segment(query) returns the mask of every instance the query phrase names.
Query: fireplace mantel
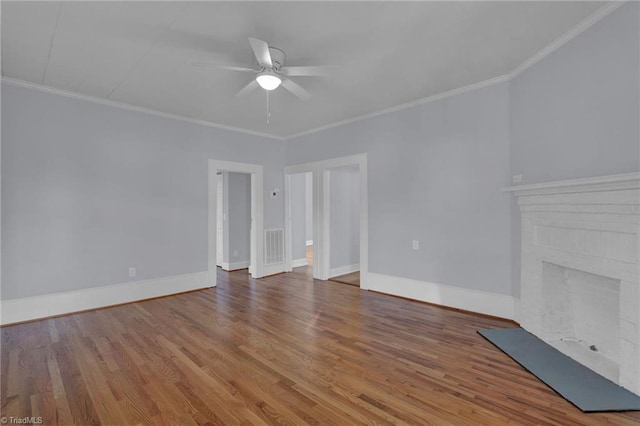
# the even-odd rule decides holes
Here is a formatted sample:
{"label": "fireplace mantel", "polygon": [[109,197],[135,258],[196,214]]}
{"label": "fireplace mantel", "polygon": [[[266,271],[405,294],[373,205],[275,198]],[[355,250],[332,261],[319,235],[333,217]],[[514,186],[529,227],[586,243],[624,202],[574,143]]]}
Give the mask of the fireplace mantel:
{"label": "fireplace mantel", "polygon": [[[527,330],[583,364],[640,396],[640,173],[624,174],[514,186],[501,189],[517,196],[522,220],[520,323]],[[590,315],[603,314],[602,321],[595,324],[619,325],[611,334],[616,336],[614,344],[610,337],[595,338],[602,347],[601,354],[615,354],[610,358],[600,358],[589,351],[589,341],[584,348],[563,347],[565,341],[570,341],[573,336],[561,337],[562,333],[584,327],[564,325],[568,317],[585,318],[584,313]],[[581,294],[569,304],[562,300],[578,290]],[[579,301],[587,295],[593,298],[585,307]],[[615,364],[614,374],[609,373],[611,361]],[[566,312],[568,305],[576,314]],[[605,299],[610,308],[603,309]],[[616,319],[606,317],[609,311]],[[618,303],[614,310],[611,300]],[[586,341],[595,336],[583,336]]]}
{"label": "fireplace mantel", "polygon": [[630,189],[637,188],[640,181],[640,172],[631,173],[612,175],[594,177],[555,181],[524,185],[519,185],[502,188],[500,192],[512,192],[517,196],[558,193],[579,192],[597,190]]}

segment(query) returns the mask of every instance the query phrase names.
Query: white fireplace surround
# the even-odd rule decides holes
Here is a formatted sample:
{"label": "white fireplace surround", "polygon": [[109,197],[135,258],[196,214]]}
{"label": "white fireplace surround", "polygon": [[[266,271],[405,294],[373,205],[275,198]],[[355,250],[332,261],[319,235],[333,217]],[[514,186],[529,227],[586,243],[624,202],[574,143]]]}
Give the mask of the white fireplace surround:
{"label": "white fireplace surround", "polygon": [[503,190],[516,194],[521,213],[522,235],[521,248],[521,288],[519,320],[522,327],[572,358],[634,393],[640,394],[640,173],[625,174],[510,187]]}

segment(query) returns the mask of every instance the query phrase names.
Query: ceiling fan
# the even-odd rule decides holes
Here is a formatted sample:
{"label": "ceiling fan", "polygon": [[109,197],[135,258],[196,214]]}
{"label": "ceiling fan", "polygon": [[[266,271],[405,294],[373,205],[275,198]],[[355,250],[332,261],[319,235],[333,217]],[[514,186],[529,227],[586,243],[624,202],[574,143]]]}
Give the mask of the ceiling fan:
{"label": "ceiling fan", "polygon": [[264,41],[253,38],[249,38],[249,42],[257,61],[257,69],[240,66],[230,65],[220,65],[208,62],[193,62],[194,66],[212,67],[235,71],[254,73],[256,77],[249,82],[246,86],[237,93],[237,96],[242,96],[260,87],[268,92],[281,86],[290,92],[302,99],[307,99],[311,96],[309,92],[293,81],[288,77],[295,76],[319,76],[324,75],[331,66],[285,66],[285,53],[281,50],[275,47],[271,47]]}

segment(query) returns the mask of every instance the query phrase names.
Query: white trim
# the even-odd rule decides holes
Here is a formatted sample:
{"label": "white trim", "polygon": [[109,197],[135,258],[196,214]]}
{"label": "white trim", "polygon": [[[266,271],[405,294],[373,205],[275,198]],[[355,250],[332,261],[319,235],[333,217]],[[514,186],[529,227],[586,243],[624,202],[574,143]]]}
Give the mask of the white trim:
{"label": "white trim", "polygon": [[313,246],[313,240],[307,240],[306,242],[306,246]]}
{"label": "white trim", "polygon": [[[291,175],[303,173],[312,173],[313,193],[313,229],[314,235],[318,235],[321,228],[319,222],[320,215],[319,211],[320,207],[318,199],[320,194],[319,185],[319,171],[317,162],[311,162],[298,165],[288,166],[284,168],[285,178],[285,243],[285,253],[286,271],[292,271],[292,242],[291,205],[290,189],[291,181]],[[322,259],[317,250],[318,244],[314,248],[314,261],[312,267],[312,276],[316,279],[321,279],[320,275]]]}
{"label": "white trim", "polygon": [[289,140],[347,124],[372,118],[377,116],[402,110],[450,97],[492,86],[504,82],[509,81],[544,58],[552,53],[610,14],[629,0],[608,1],[604,6],[591,15],[567,32],[562,35],[510,72],[490,79],[429,96],[424,98],[394,106],[389,108],[321,126],[291,135],[285,137],[284,140]]}
{"label": "white trim", "polygon": [[197,119],[143,107],[133,105],[122,102],[89,95],[82,94],[13,78],[2,77],[1,81],[10,85],[30,89],[74,99],[113,107],[121,109],[139,112],[194,124],[231,131],[278,140],[286,140],[286,138],[270,134],[254,131],[232,126],[220,124],[205,120]]}
{"label": "white trim", "polygon": [[308,262],[306,258],[307,257],[293,260],[292,259],[291,266],[293,268],[305,266],[308,266]]}
{"label": "white trim", "polygon": [[329,278],[332,278],[343,275],[359,271],[360,269],[360,265],[358,264],[354,264],[350,265],[346,265],[341,267],[329,269]]}
{"label": "white trim", "polygon": [[292,174],[309,173],[313,173],[317,168],[317,162],[310,162],[302,164],[294,165],[285,167],[285,174]]}
{"label": "white trim", "polygon": [[264,260],[263,253],[264,228],[263,230],[264,206],[263,166],[261,165],[234,162],[209,159],[209,183],[208,190],[209,194],[208,215],[208,261],[209,281],[211,286],[215,286],[217,281],[216,253],[217,249],[216,245],[217,223],[217,171],[226,171],[251,174],[251,204],[250,271],[253,278],[259,278],[264,276],[263,269]]}
{"label": "white trim", "polygon": [[[223,176],[223,183],[222,187],[223,191],[222,197],[223,201],[223,219],[222,252],[223,250],[222,262],[225,263],[225,258],[229,258],[231,253],[230,248],[230,232],[229,219],[228,221],[230,208],[229,203],[229,172],[225,171],[219,172],[219,171],[215,174],[221,173],[220,176]],[[218,194],[216,198],[220,198]],[[226,263],[229,264],[228,260]]]}
{"label": "white trim", "polygon": [[291,176],[285,173],[284,180],[285,223],[284,235],[285,237],[285,248],[284,246],[285,254],[285,272],[292,272],[293,264],[292,254],[293,250],[292,233],[292,220],[291,181]]}
{"label": "white trim", "polygon": [[318,235],[318,245],[316,249],[319,256],[320,274],[320,279],[324,280],[328,280],[330,276],[331,242],[330,234],[331,222],[331,195],[330,191],[331,185],[331,174],[326,162],[320,165],[320,181],[321,185],[319,193],[321,201],[320,206],[321,231]]}
{"label": "white trim", "polygon": [[114,305],[201,289],[208,288],[208,282],[207,271],[124,283],[50,294],[0,301],[0,323],[3,325],[81,311],[100,308]]}
{"label": "white trim", "polygon": [[359,170],[360,202],[360,242],[359,246],[360,256],[359,262],[360,266],[360,288],[367,289],[368,283],[368,180],[367,153],[325,160],[318,163],[320,180],[319,194],[321,194],[319,206],[314,213],[319,215],[322,227],[314,235],[317,240],[314,255],[318,254],[320,259],[320,279],[327,280],[330,276],[330,268],[329,264],[330,254],[330,176],[329,169],[357,165]]}
{"label": "white trim", "polygon": [[629,0],[617,0],[608,2],[594,13],[579,23],[574,27],[556,39],[534,55],[526,60],[516,68],[508,75],[509,79],[513,78],[543,59],[576,37],[602,19],[610,14]]}
{"label": "white trim", "polygon": [[336,127],[364,120],[378,116],[399,111],[446,98],[473,91],[501,83],[509,80],[509,75],[505,74],[497,77],[458,88],[428,96],[420,99],[408,102],[381,110],[321,126],[291,135],[287,136],[284,140],[290,140]]}
{"label": "white trim", "polygon": [[216,248],[217,252],[216,257],[216,264],[221,267],[224,261],[225,245],[224,238],[225,232],[226,216],[224,209],[225,206],[224,197],[225,192],[224,187],[224,173],[217,173],[217,196],[216,215],[217,237]]}
{"label": "white trim", "polygon": [[286,272],[285,266],[286,267],[285,263],[278,263],[280,264],[267,265],[263,266],[262,277],[278,274]]}
{"label": "white trim", "polygon": [[500,192],[512,192],[518,195],[530,194],[541,190],[556,189],[562,188],[567,189],[581,187],[598,185],[621,184],[640,180],[640,173],[637,172],[623,174],[611,175],[583,178],[546,182],[524,185],[520,185],[502,188]]}
{"label": "white trim", "polygon": [[520,324],[522,319],[521,308],[521,302],[520,298],[514,297],[513,298],[513,312],[514,310],[513,320],[519,324]]}
{"label": "white trim", "polygon": [[[290,166],[285,168],[285,181],[289,180],[292,174],[312,172],[313,180],[313,192],[314,200],[313,204],[314,248],[313,278],[325,280],[329,278],[329,238],[328,227],[330,226],[328,205],[329,199],[328,173],[331,168],[357,165],[359,170],[360,188],[360,287],[366,290],[367,286],[368,260],[368,180],[367,153]],[[286,247],[287,270],[291,270],[291,244],[290,240],[291,228],[290,220],[285,220],[285,233],[289,235]],[[290,212],[289,186],[285,183],[286,190],[285,199],[285,212]]]}
{"label": "white trim", "polygon": [[58,95],[66,97],[154,115],[176,120],[272,139],[285,141],[332,128],[405,109],[487,87],[510,80],[543,59],[627,2],[627,0],[609,1],[601,8],[567,32],[563,34],[533,56],[529,58],[509,73],[486,80],[450,90],[374,112],[328,124],[287,136],[279,136],[216,123],[204,120],[196,119],[142,107],[132,105],[121,102],[89,95],[81,94],[13,78],[2,77],[1,81],[8,84]]}
{"label": "white trim", "polygon": [[247,261],[235,262],[234,263],[224,262],[222,263],[221,268],[226,271],[233,271],[250,268],[249,267],[250,265],[250,261],[246,260]]}
{"label": "white trim", "polygon": [[455,308],[508,319],[514,319],[514,300],[512,296],[493,293],[483,291],[421,281],[369,272],[369,289],[379,292]]}

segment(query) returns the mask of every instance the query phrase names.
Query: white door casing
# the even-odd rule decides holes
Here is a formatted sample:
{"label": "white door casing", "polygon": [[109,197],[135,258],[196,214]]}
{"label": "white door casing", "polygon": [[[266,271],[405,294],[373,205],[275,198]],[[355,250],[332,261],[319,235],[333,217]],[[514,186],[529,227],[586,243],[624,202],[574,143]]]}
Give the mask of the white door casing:
{"label": "white door casing", "polygon": [[251,220],[250,243],[250,266],[249,271],[253,278],[259,278],[263,276],[263,270],[264,208],[263,165],[258,165],[209,159],[208,210],[208,271],[209,285],[212,287],[217,285],[217,271],[216,267],[217,259],[218,226],[217,219],[218,190],[217,173],[225,171],[251,174]]}
{"label": "white door casing", "polygon": [[224,198],[224,174],[217,172],[217,198],[216,217],[217,221],[216,230],[216,245],[217,249],[216,262],[216,266],[222,266],[223,260],[224,236],[224,223],[225,219],[223,202]]}
{"label": "white door casing", "polygon": [[367,154],[358,154],[352,156],[342,157],[323,161],[290,166],[285,168],[285,211],[287,216],[285,221],[287,270],[291,271],[292,254],[291,229],[291,217],[290,176],[299,173],[312,172],[313,180],[313,205],[314,249],[313,278],[325,280],[329,278],[330,240],[330,213],[329,209],[330,191],[329,181],[330,170],[334,168],[357,165],[359,170],[360,186],[360,286],[363,290],[368,288],[368,219]]}

